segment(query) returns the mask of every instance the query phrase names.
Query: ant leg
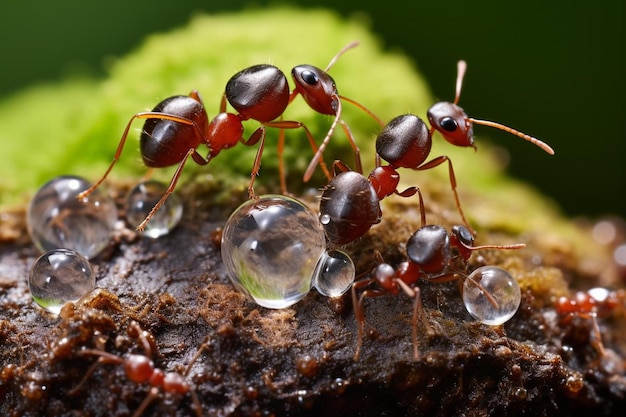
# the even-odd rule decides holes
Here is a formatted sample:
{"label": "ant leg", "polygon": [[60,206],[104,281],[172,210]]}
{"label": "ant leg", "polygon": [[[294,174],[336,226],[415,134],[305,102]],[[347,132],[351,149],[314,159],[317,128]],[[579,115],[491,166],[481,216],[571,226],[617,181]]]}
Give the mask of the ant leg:
{"label": "ant leg", "polygon": [[354,312],[357,323],[357,345],[355,349],[355,353],[352,359],[356,361],[359,359],[362,343],[364,332],[365,317],[362,304],[363,300],[363,295],[366,291],[362,294],[360,298],[358,296],[357,298],[356,289],[366,287],[371,284],[376,280],[373,279],[365,279],[353,283],[351,289],[351,293]]}
{"label": "ant leg", "polygon": [[[290,129],[303,128],[312,149],[316,154],[316,156],[319,151],[317,145],[309,129],[302,122],[292,121],[279,121],[273,122],[264,123],[264,125],[270,127],[274,127],[284,129]],[[318,162],[320,162],[320,166],[328,180],[333,179],[323,159]],[[305,182],[309,180],[312,174],[312,170],[309,177],[304,179]]]}
{"label": "ant leg", "polygon": [[87,381],[93,374],[99,365],[111,363],[116,364],[123,364],[124,360],[121,358],[108,352],[89,349],[79,351],[79,355],[92,355],[99,356],[98,360],[91,365],[83,377],[77,385],[69,391],[68,390],[68,395],[73,396],[77,394],[82,388]]}
{"label": "ant leg", "polygon": [[251,177],[248,189],[249,199],[257,199],[256,195],[254,191],[254,183],[260,169],[266,134],[265,128],[261,126],[251,135],[247,141],[241,140],[244,145],[248,146],[252,146],[258,143],[259,144],[251,172]]}
{"label": "ant leg", "polygon": [[341,117],[342,107],[341,101],[337,95],[337,108],[336,112],[335,117],[327,133],[320,146],[317,150],[313,158],[310,162],[306,170],[303,178],[306,183],[311,177],[318,163],[323,163],[323,159],[322,155],[335,129],[337,124]]}
{"label": "ant leg", "polygon": [[195,148],[190,148],[187,153],[178,166],[164,195],[160,199],[151,210],[147,216],[135,229],[139,231],[143,231],[150,220],[165,202],[174,190],[181,174],[184,166],[188,158],[191,156],[195,162],[201,165],[209,164],[210,158],[205,159],[197,152]]}
{"label": "ant leg", "polygon": [[363,172],[360,150],[355,141],[351,131],[348,125],[343,120],[339,120],[340,124],[346,135],[355,154],[355,167],[357,172],[362,174]]}
{"label": "ant leg", "polygon": [[421,219],[421,227],[424,227],[426,224],[425,212],[425,208],[422,193],[418,187],[410,187],[401,192],[395,191],[396,194],[402,197],[410,197],[416,194],[418,195],[420,209]]}
{"label": "ant leg", "polygon": [[425,170],[433,168],[438,166],[445,162],[448,162],[449,173],[449,177],[452,190],[455,200],[458,211],[461,217],[462,221],[469,231],[474,235],[476,235],[476,233],[472,227],[469,224],[466,218],[462,209],[459,197],[456,189],[457,185],[453,167],[452,162],[447,156],[440,156],[415,168],[415,170]]}
{"label": "ant leg", "polygon": [[156,387],[151,387],[148,393],[135,412],[132,417],[139,417],[143,415],[146,409],[154,399],[158,397],[159,393],[159,389]]}
{"label": "ant leg", "polygon": [[278,148],[277,148],[279,176],[281,191],[282,195],[287,195],[286,174],[285,175],[284,159],[283,155],[284,151],[285,133],[284,129],[280,129],[278,139]]}
{"label": "ant leg", "polygon": [[420,317],[428,334],[430,331],[430,325],[426,319],[423,309],[423,305],[421,299],[421,291],[419,287],[410,287],[400,279],[395,279],[395,281],[402,289],[406,295],[414,299],[413,313],[412,318],[412,327],[413,349],[413,357],[415,361],[419,360],[419,351],[417,339],[417,327],[418,317]]}

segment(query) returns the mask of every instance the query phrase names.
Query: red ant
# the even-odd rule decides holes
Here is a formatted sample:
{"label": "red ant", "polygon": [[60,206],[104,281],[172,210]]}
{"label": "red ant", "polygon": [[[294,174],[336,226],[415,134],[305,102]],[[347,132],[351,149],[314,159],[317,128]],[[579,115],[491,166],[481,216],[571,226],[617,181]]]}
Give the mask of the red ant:
{"label": "red ant", "polygon": [[602,340],[601,333],[597,321],[597,317],[603,318],[609,316],[618,308],[624,309],[624,302],[626,298],[626,291],[621,289],[615,291],[611,291],[605,288],[598,287],[585,291],[577,291],[572,298],[563,296],[558,298],[555,304],[555,308],[558,314],[563,317],[562,323],[569,323],[574,315],[591,321],[592,331],[590,343],[600,357],[604,357],[606,354]]}
{"label": "red ant", "polygon": [[[401,263],[395,269],[383,260],[381,254],[377,252],[378,263],[371,272],[371,278],[366,278],[355,282],[352,287],[352,298],[357,324],[357,346],[353,360],[358,360],[364,333],[365,318],[363,304],[365,298],[382,296],[388,293],[398,295],[401,291],[414,300],[412,320],[413,358],[419,360],[419,351],[417,341],[417,324],[419,315],[425,328],[429,330],[430,326],[423,313],[420,288],[415,285],[420,278],[433,282],[446,282],[463,279],[466,275],[467,262],[474,251],[486,249],[511,250],[524,248],[526,244],[500,245],[488,245],[474,246],[474,235],[466,228],[460,225],[453,226],[449,234],[441,225],[426,225],[422,194],[417,189],[421,210],[421,227],[411,235],[406,244],[407,260]],[[366,289],[357,297],[357,290],[371,285],[376,284],[378,288]],[[496,301],[490,298],[488,293],[484,291],[491,303],[497,306]],[[480,283],[474,284],[480,287]]]}
{"label": "red ant", "polygon": [[80,355],[90,355],[99,357],[97,361],[91,366],[77,386],[67,393],[74,396],[82,387],[100,364],[114,364],[123,365],[127,378],[136,383],[148,383],[151,387],[147,395],[133,415],[133,417],[140,417],[152,401],[158,397],[160,391],[167,394],[182,395],[190,393],[197,416],[202,417],[202,410],[198,396],[185,379],[192,366],[206,346],[205,344],[197,351],[187,368],[184,376],[175,372],[165,372],[155,366],[151,358],[155,345],[154,337],[148,332],[142,329],[137,322],[132,321],[127,329],[127,334],[131,337],[137,339],[146,354],[130,354],[123,357],[104,351],[93,349],[84,349],[79,352]]}
{"label": "red ant", "polygon": [[394,170],[398,168],[408,168],[416,170],[424,170],[433,168],[447,162],[448,164],[450,182],[457,208],[465,226],[472,231],[464,215],[456,189],[456,180],[452,163],[448,156],[439,156],[425,163],[430,152],[432,144],[432,136],[435,130],[440,132],[446,141],[456,146],[469,147],[476,147],[473,143],[473,124],[479,124],[489,126],[503,130],[530,142],[552,155],[554,151],[550,146],[540,140],[498,123],[470,118],[458,104],[466,67],[465,61],[459,61],[456,85],[456,93],[454,102],[439,102],[430,107],[426,115],[431,125],[430,130],[420,117],[410,114],[398,116],[390,121],[379,134],[376,141],[377,161],[377,166],[380,165],[378,158],[385,160]]}
{"label": "red ant", "polygon": [[[337,53],[325,70],[307,65],[296,66],[292,72],[297,87],[290,95],[287,79],[281,70],[271,65],[256,65],[245,69],[234,75],[227,83],[218,115],[209,122],[203,102],[198,92],[194,91],[187,96],[178,95],[167,98],[161,102],[150,112],[140,112],[131,117],[122,135],[112,162],[101,178],[92,186],[78,195],[77,199],[84,199],[104,181],[120,157],[132,123],[136,119],[146,119],[140,138],[140,148],[144,164],[154,169],[179,164],[166,191],[137,229],[141,231],[174,190],[186,161],[191,157],[198,165],[206,165],[223,150],[234,146],[240,142],[247,146],[259,145],[251,173],[251,178],[248,188],[250,198],[256,198],[253,187],[255,178],[259,171],[265,136],[265,127],[281,128],[281,137],[279,141],[279,170],[282,192],[287,193],[282,156],[283,142],[282,129],[303,128],[313,150],[316,154],[315,160],[322,162],[322,168],[327,178],[332,178],[321,158],[321,152],[308,128],[302,122],[275,120],[282,115],[296,95],[301,94],[313,110],[326,114],[335,115],[335,119],[321,145],[325,147],[338,121],[342,124],[357,157],[357,165],[360,166],[360,153],[349,130],[341,118],[341,99],[354,103],[382,124],[376,116],[363,106],[338,94],[333,79],[326,73],[342,53],[358,44],[352,42]],[[243,137],[244,129],[242,122],[249,119],[258,120],[262,125],[247,140]],[[210,149],[206,158],[199,154],[197,149],[202,143]],[[237,110],[237,114],[226,112],[226,100]],[[305,182],[312,175],[313,167],[305,176]]]}

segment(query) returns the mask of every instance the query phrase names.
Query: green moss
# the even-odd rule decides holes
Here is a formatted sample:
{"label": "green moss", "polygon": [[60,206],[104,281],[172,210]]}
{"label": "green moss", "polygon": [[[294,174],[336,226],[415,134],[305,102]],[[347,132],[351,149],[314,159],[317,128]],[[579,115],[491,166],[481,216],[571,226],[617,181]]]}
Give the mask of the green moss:
{"label": "green moss", "polygon": [[[0,138],[3,160],[0,166],[0,202],[1,206],[26,202],[40,185],[59,174],[79,175],[93,181],[100,177],[112,159],[121,134],[132,115],[151,108],[163,98],[176,94],[186,94],[195,89],[200,91],[210,117],[217,113],[225,84],[234,73],[253,64],[272,63],[288,74],[295,65],[307,63],[322,67],[347,43],[358,39],[360,45],[345,54],[330,71],[341,94],[361,102],[385,120],[409,112],[424,116],[433,99],[411,60],[400,54],[382,50],[380,42],[363,21],[342,19],[332,12],[319,10],[269,9],[211,16],[197,16],[185,27],[168,33],[151,35],[139,48],[113,65],[107,78],[102,80],[71,79],[59,84],[35,87],[0,102]],[[523,230],[553,222],[551,216],[536,216],[537,212],[557,213],[555,209],[532,191],[500,175],[498,162],[482,140],[478,138],[479,151],[451,146],[436,135],[431,156],[448,155],[454,163],[462,203],[471,222],[481,225]],[[207,166],[201,168],[190,162],[186,168],[186,178],[190,173],[240,178],[244,182],[250,171],[256,147],[237,146],[224,152]],[[379,126],[360,110],[345,103],[344,116],[362,149],[366,172],[373,167],[374,138]],[[146,172],[139,155],[137,140],[142,121],[135,121],[125,150],[110,178],[140,177]],[[297,180],[312,155],[302,131],[287,132],[286,158],[292,180]],[[283,116],[287,119],[303,121],[320,141],[331,123],[331,117],[316,114],[298,97]],[[405,186],[417,185],[427,190],[433,184],[449,195],[448,169],[444,166],[425,172],[402,171],[402,180]],[[278,183],[276,173],[276,131],[270,128],[258,183],[275,189]],[[340,158],[352,165],[352,153],[343,133],[338,128],[324,157],[327,162]],[[155,176],[167,181],[173,172],[173,168],[158,171]],[[318,171],[310,186],[319,187],[326,183]],[[259,123],[247,121],[246,135],[257,128]],[[451,99],[455,80],[450,80]]]}

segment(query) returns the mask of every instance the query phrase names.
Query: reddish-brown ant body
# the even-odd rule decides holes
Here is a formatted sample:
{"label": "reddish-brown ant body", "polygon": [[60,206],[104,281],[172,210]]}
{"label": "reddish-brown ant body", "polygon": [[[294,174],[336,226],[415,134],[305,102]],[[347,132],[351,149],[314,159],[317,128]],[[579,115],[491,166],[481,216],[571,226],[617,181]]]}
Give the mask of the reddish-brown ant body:
{"label": "reddish-brown ant body", "polygon": [[350,243],[363,235],[374,225],[381,221],[382,213],[379,202],[384,198],[394,193],[404,197],[410,197],[419,191],[416,187],[411,187],[401,192],[397,190],[399,176],[396,171],[387,166],[375,168],[366,178],[361,172],[351,171],[342,161],[335,161],[333,165],[334,171],[340,170],[324,188],[321,196],[319,209],[320,215],[320,221],[324,229],[328,242],[332,246],[340,246]]}
{"label": "reddish-brown ant body", "polygon": [[605,318],[611,315],[615,311],[620,309],[624,312],[626,296],[626,291],[622,290],[611,291],[605,288],[598,287],[585,291],[578,291],[571,297],[562,296],[558,298],[555,304],[556,311],[561,317],[561,324],[569,324],[574,317],[579,317],[590,321],[591,325],[590,344],[596,351],[601,358],[606,354],[597,318]]}
{"label": "reddish-brown ant body", "polygon": [[[417,333],[418,317],[420,317],[426,330],[430,327],[423,313],[420,288],[416,285],[420,278],[432,282],[445,282],[467,278],[467,262],[474,251],[486,249],[511,250],[524,248],[525,244],[501,245],[488,245],[474,246],[474,235],[465,227],[460,225],[453,226],[449,233],[440,225],[426,225],[423,203],[421,192],[417,191],[422,212],[422,226],[408,238],[406,245],[407,259],[395,268],[385,262],[377,251],[378,264],[371,271],[371,277],[356,281],[352,287],[352,298],[357,324],[357,344],[354,359],[358,361],[364,333],[365,318],[363,304],[365,298],[381,296],[387,294],[398,295],[402,292],[413,299],[412,332],[414,361],[419,359],[419,351],[417,341]],[[377,288],[367,288],[357,297],[357,290],[368,287],[375,283]],[[495,303],[494,299],[489,301]]]}
{"label": "reddish-brown ant body", "polygon": [[151,334],[140,327],[138,323],[133,321],[127,328],[127,333],[130,337],[138,340],[146,354],[129,354],[123,357],[105,351],[93,349],[84,349],[79,352],[81,356],[85,355],[98,356],[98,360],[90,367],[78,385],[68,393],[74,396],[83,386],[100,364],[110,364],[123,365],[126,376],[130,381],[140,384],[147,383],[151,386],[147,395],[133,415],[133,417],[141,416],[149,405],[160,393],[176,395],[191,395],[196,414],[200,417],[202,416],[202,410],[198,396],[185,379],[187,373],[204,348],[204,344],[193,357],[184,376],[175,372],[166,372],[156,367],[151,357],[155,347],[155,341]]}
{"label": "reddish-brown ant body", "polygon": [[433,168],[447,162],[450,182],[457,208],[465,226],[472,231],[463,213],[456,188],[457,184],[452,163],[448,156],[443,155],[426,162],[432,148],[432,136],[435,130],[441,133],[446,140],[453,145],[465,147],[475,147],[473,143],[473,124],[482,124],[503,130],[528,141],[538,146],[549,154],[554,154],[553,149],[542,141],[498,123],[470,118],[458,104],[460,96],[466,65],[465,61],[459,61],[456,85],[456,93],[454,102],[439,102],[430,107],[426,115],[431,125],[430,130],[420,117],[410,114],[400,115],[390,121],[379,134],[376,141],[377,156],[388,162],[393,170],[400,168],[407,168],[417,170],[424,170]]}
{"label": "reddish-brown ant body", "polygon": [[[255,198],[253,184],[260,167],[265,137],[265,127],[281,128],[279,143],[279,172],[282,192],[286,193],[285,177],[282,156],[284,144],[283,129],[303,128],[315,154],[311,167],[305,175],[305,181],[309,179],[318,161],[328,179],[332,178],[321,157],[322,147],[318,148],[310,131],[303,123],[295,121],[275,120],[281,116],[291,101],[298,95],[302,95],[312,109],[323,114],[333,114],[335,119],[322,143],[324,148],[339,121],[342,125],[354,150],[360,168],[360,153],[350,131],[341,118],[341,99],[358,106],[383,125],[376,116],[362,105],[338,94],[334,80],[326,73],[342,53],[358,44],[351,43],[339,51],[324,70],[308,65],[296,66],[292,72],[296,87],[291,93],[284,73],[273,65],[256,65],[242,70],[228,80],[221,103],[220,112],[209,122],[205,107],[198,92],[194,91],[187,96],[178,95],[167,98],[161,102],[150,112],[140,112],[131,117],[122,135],[112,162],[101,178],[91,187],[78,195],[79,200],[85,198],[104,181],[120,157],[132,123],[136,119],[146,119],[140,138],[140,149],[145,165],[152,168],[159,168],[179,164],[164,195],[157,203],[137,229],[141,231],[174,190],[186,161],[191,157],[197,164],[206,165],[223,150],[234,146],[240,142],[248,146],[259,145],[251,173],[251,178],[248,189],[250,198]],[[251,119],[261,122],[261,126],[247,139],[243,138],[244,128],[242,122]],[[210,149],[206,159],[196,150],[202,143]],[[235,108],[237,114],[225,112],[227,100]]]}

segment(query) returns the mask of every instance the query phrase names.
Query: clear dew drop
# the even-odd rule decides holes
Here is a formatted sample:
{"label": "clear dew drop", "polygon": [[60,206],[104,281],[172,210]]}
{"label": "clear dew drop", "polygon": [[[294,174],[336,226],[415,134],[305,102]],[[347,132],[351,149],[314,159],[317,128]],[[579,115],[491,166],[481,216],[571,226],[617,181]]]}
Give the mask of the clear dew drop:
{"label": "clear dew drop", "polygon": [[117,219],[117,210],[112,200],[102,191],[98,188],[86,198],[80,201],[76,198],[79,193],[90,187],[90,183],[80,177],[62,176],[53,179],[40,188],[31,201],[28,208],[27,219],[28,231],[35,245],[43,252],[59,248],[73,249],[89,259],[94,257],[109,245]]}
{"label": "clear dew drop", "polygon": [[324,214],[320,216],[320,221],[323,225],[327,225],[330,223],[331,219],[331,218],[328,214]]}
{"label": "clear dew drop", "polygon": [[31,269],[29,279],[29,286],[32,298],[37,304],[51,313],[58,314],[65,303],[69,301],[76,301],[84,295],[95,288],[96,278],[89,261],[84,257],[75,251],[66,249],[55,249],[44,254],[37,259]]}
{"label": "clear dew drop", "polygon": [[[160,199],[165,193],[167,189],[166,185],[158,181],[153,180],[149,180],[140,183],[133,188],[128,194],[126,202],[126,217],[129,224],[134,227],[141,223]],[[183,205],[181,200],[177,193],[173,192],[152,218],[147,224],[145,229],[142,235],[152,238],[156,238],[168,234],[179,222],[182,217],[183,211]]]}
{"label": "clear dew drop", "polygon": [[299,301],[310,291],[316,266],[325,249],[325,238],[317,216],[306,206],[295,199],[277,195],[265,195],[256,200],[250,200],[234,211],[225,225],[222,236],[221,253],[229,277],[236,288],[262,307],[270,308],[285,308]]}
{"label": "clear dew drop", "polygon": [[477,269],[470,274],[464,282],[463,287],[463,300],[466,308],[473,317],[484,324],[491,325],[499,325],[504,323],[513,317],[519,307],[521,300],[521,291],[517,282],[506,270],[493,266],[484,266]]}
{"label": "clear dew drop", "polygon": [[351,286],[355,278],[355,266],[351,258],[344,252],[336,250],[331,250],[324,253],[320,259],[313,280],[313,285],[320,294],[330,297],[338,297],[345,293]]}

